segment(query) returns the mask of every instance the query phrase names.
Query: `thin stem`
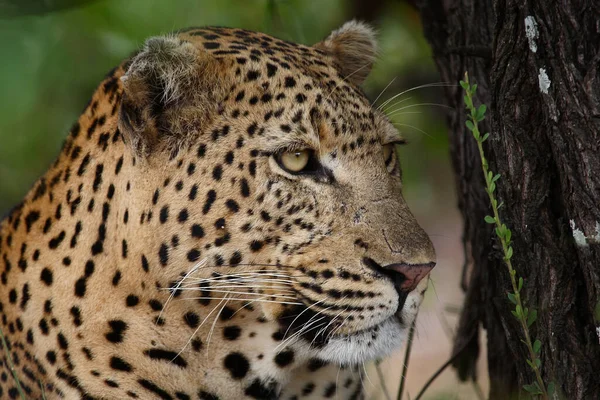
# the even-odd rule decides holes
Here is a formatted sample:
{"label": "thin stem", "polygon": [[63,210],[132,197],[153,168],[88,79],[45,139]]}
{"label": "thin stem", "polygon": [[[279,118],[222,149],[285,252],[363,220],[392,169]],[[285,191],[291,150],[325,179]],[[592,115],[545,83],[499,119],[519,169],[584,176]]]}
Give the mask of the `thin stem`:
{"label": "thin stem", "polygon": [[548,395],[540,370],[536,361],[538,358],[534,350],[530,335],[528,324],[527,317],[520,294],[520,289],[517,282],[516,271],[513,267],[511,260],[512,252],[510,245],[510,236],[506,237],[506,227],[501,221],[499,215],[497,201],[493,193],[495,188],[494,180],[489,178],[490,173],[483,149],[482,145],[486,137],[482,138],[477,123],[483,119],[483,115],[478,115],[478,111],[473,105],[473,92],[469,83],[468,76],[466,72],[464,80],[467,86],[466,97],[468,99],[467,108],[469,109],[471,121],[473,123],[472,132],[476,140],[481,160],[482,169],[485,179],[488,196],[492,207],[494,222],[496,226],[496,232],[501,244],[504,255],[503,260],[509,272],[514,297],[514,301],[517,307],[516,316],[520,324],[523,331],[525,344],[529,353],[530,365],[534,372],[543,399],[548,399]]}
{"label": "thin stem", "polygon": [[411,325],[407,341],[407,348],[405,354],[403,363],[403,367],[399,389],[397,399],[401,400],[405,385],[408,367],[413,340],[416,322],[416,316],[415,319]]}
{"label": "thin stem", "polygon": [[387,400],[391,400],[391,398],[387,389],[385,382],[385,378],[382,372],[380,367],[381,361],[377,361],[375,364],[375,368],[378,375],[383,393],[386,399]]}
{"label": "thin stem", "polygon": [[26,396],[22,388],[13,363],[4,334],[0,328],[0,337],[6,356],[8,365],[15,381],[17,390],[21,399],[26,400]]}

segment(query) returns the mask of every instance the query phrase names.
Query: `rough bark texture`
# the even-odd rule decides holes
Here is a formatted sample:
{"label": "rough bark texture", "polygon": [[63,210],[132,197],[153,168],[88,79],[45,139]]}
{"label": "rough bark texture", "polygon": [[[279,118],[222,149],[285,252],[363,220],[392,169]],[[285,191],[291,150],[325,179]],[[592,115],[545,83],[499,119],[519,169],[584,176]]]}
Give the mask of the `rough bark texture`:
{"label": "rough bark texture", "polygon": [[[542,369],[545,382],[555,381],[560,392],[568,399],[600,399],[600,348],[597,328],[600,324],[600,245],[589,239],[587,245],[578,245],[574,239],[575,228],[590,238],[600,233],[600,148],[600,4],[595,0],[413,0],[413,4],[420,10],[426,36],[431,44],[435,61],[443,81],[457,83],[468,70],[471,81],[478,84],[477,98],[491,108],[483,128],[491,134],[484,147],[492,170],[502,174],[496,196],[504,203],[500,215],[513,232],[514,266],[525,280],[524,297],[528,306],[538,309],[538,318],[531,333],[542,342]],[[456,172],[459,201],[465,224],[464,239],[470,273],[465,287],[467,293],[455,346],[462,353],[454,365],[463,379],[472,378],[479,349],[477,334],[480,325],[487,330],[491,399],[504,399],[514,396],[526,397],[524,392],[519,393],[523,384],[533,382],[534,378],[526,362],[527,354],[520,327],[510,313],[512,306],[505,295],[510,289],[509,278],[490,227],[482,221],[490,211],[475,141],[464,129],[465,116],[461,88],[457,86],[446,89],[446,102],[457,110],[448,116],[453,164]],[[533,47],[526,34],[526,17],[534,19],[538,33]],[[539,86],[545,72],[550,81],[546,92]]]}

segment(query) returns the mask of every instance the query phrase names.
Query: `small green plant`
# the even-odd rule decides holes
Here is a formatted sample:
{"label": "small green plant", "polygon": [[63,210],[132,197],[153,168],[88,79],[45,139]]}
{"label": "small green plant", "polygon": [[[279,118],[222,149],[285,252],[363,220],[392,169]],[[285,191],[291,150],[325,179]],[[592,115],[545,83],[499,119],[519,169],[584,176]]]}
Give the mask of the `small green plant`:
{"label": "small green plant", "polygon": [[483,143],[489,138],[489,133],[481,135],[478,124],[485,119],[486,107],[485,103],[476,108],[473,103],[473,97],[477,88],[476,84],[470,85],[467,72],[465,73],[464,80],[459,83],[465,91],[464,102],[469,113],[466,123],[467,128],[471,131],[476,141],[481,159],[481,163],[486,185],[486,189],[494,215],[485,217],[485,222],[495,225],[495,232],[500,242],[504,256],[503,260],[509,272],[513,291],[507,294],[509,301],[514,304],[515,308],[512,313],[519,322],[523,331],[524,338],[522,342],[526,345],[529,355],[527,362],[534,372],[536,380],[532,383],[522,387],[533,396],[538,396],[545,400],[555,391],[553,383],[546,387],[541,375],[541,361],[539,357],[542,343],[538,340],[532,341],[529,329],[537,318],[537,310],[530,308],[524,307],[521,292],[524,282],[522,277],[517,276],[517,272],[513,267],[511,260],[513,253],[513,249],[511,245],[511,230],[501,221],[498,210],[502,207],[502,203],[499,204],[494,194],[496,187],[496,182],[500,179],[500,174],[495,175],[489,169],[488,163],[483,150]]}

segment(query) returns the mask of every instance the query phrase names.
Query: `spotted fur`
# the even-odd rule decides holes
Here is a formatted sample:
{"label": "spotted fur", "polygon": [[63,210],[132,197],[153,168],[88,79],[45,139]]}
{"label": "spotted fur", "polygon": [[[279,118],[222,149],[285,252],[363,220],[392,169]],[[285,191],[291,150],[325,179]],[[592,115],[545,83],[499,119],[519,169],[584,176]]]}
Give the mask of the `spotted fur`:
{"label": "spotted fur", "polygon": [[[4,332],[17,375],[28,398],[81,399],[358,399],[362,397],[362,363],[388,354],[400,345],[414,318],[426,286],[426,278],[409,286],[403,275],[391,273],[387,265],[433,265],[435,257],[430,241],[409,211],[401,195],[401,177],[397,162],[384,160],[382,146],[400,139],[384,114],[374,109],[360,89],[376,55],[374,32],[362,23],[350,22],[313,47],[283,41],[261,33],[225,28],[195,28],[148,40],[141,50],[107,75],[69,135],[56,162],[0,225],[0,310]],[[309,175],[293,175],[278,164],[278,153],[297,148],[312,148],[320,165]],[[0,398],[18,398],[5,353],[0,376]]]}

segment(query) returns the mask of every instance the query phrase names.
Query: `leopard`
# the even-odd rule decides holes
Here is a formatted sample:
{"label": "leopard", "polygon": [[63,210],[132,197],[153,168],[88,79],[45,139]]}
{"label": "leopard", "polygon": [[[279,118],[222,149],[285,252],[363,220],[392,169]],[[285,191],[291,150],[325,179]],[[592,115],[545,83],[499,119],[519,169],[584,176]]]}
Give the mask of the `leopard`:
{"label": "leopard", "polygon": [[402,196],[402,177],[398,146],[406,141],[384,113],[372,104],[362,87],[379,55],[376,30],[365,22],[350,20],[311,47],[250,30],[221,27],[188,28],[147,39],[141,47],[105,76],[68,134],[55,161],[0,223],[0,308],[4,349],[1,353],[0,398],[57,399],[358,399],[365,398],[363,364],[387,356],[404,344],[424,296],[436,257],[432,243]]}

